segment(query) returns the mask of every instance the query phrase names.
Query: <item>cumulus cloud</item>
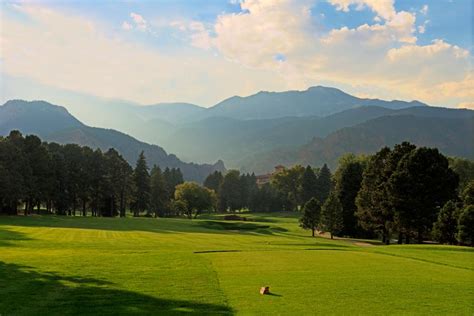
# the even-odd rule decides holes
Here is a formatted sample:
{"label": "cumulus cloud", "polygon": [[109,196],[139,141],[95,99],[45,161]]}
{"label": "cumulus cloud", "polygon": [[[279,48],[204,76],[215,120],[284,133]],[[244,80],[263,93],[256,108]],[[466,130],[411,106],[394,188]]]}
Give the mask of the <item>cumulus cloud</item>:
{"label": "cumulus cloud", "polygon": [[241,9],[247,13],[233,14],[226,14],[219,16],[214,28],[215,36],[213,44],[223,55],[232,60],[240,62],[248,66],[259,67],[272,67],[275,63],[273,57],[276,53],[288,56],[301,53],[307,45],[309,39],[306,30],[310,30],[310,23],[311,15],[308,1],[298,1],[299,5],[294,5],[293,1],[282,0],[276,1],[264,1],[252,0],[241,2]]}
{"label": "cumulus cloud", "polygon": [[369,8],[373,11],[379,16],[387,20],[391,19],[396,13],[394,6],[394,0],[328,0],[328,2],[335,6],[337,10],[341,10],[345,12],[349,11],[350,6],[355,6],[357,10],[361,10],[365,7]]}
{"label": "cumulus cloud", "polygon": [[80,92],[97,96],[130,100],[142,103],[152,103],[170,101],[190,101],[211,105],[233,94],[247,95],[256,91],[264,81],[269,89],[280,90],[285,89],[284,82],[267,71],[259,70],[251,70],[198,51],[191,55],[178,51],[174,51],[166,54],[139,44],[122,40],[115,36],[107,36],[92,22],[86,19],[37,6],[21,5],[20,12],[28,17],[28,23],[21,19],[1,13],[2,25],[9,32],[1,32],[1,46],[2,71],[10,76],[28,78],[44,85]]}
{"label": "cumulus cloud", "polygon": [[[427,45],[417,45],[416,30],[423,34],[424,28],[416,28],[416,14],[404,11],[396,11],[392,0],[328,0],[339,10],[344,11],[370,9],[376,14],[375,24],[363,24],[353,28],[343,27],[325,32],[315,25],[310,12],[312,1],[272,0],[249,0],[241,2],[242,13],[224,14],[219,16],[212,30],[213,35],[207,41],[224,56],[230,60],[250,67],[275,71],[285,79],[288,85],[295,89],[303,88],[324,81],[329,81],[344,85],[361,85],[374,87],[370,90],[382,91],[384,96],[392,96],[438,103],[453,102],[454,98],[470,98],[471,96],[457,92],[450,85],[441,86],[449,81],[454,85],[462,85],[470,71],[470,62],[472,58],[467,50],[440,40]],[[436,87],[440,88],[437,93],[430,92]],[[284,59],[274,58],[283,55]]]}
{"label": "cumulus cloud", "polygon": [[354,27],[344,27],[328,30],[319,26],[311,9],[315,0],[244,0],[239,2],[241,13],[221,13],[213,23],[205,24],[201,21],[185,20],[167,20],[158,26],[134,12],[130,16],[131,20],[122,24],[124,30],[137,29],[152,32],[158,27],[173,27],[195,48],[190,55],[186,49],[166,55],[140,45],[105,36],[94,24],[85,19],[38,7],[21,5],[21,9],[34,23],[26,24],[22,21],[6,17],[1,40],[5,71],[12,75],[29,77],[43,83],[103,96],[118,97],[143,102],[155,102],[159,100],[201,100],[208,104],[229,95],[240,94],[245,95],[261,90],[305,89],[309,86],[324,83],[345,87],[349,91],[381,98],[419,99],[426,102],[444,105],[466,104],[474,100],[473,87],[472,55],[466,50],[443,40],[437,40],[425,45],[419,45],[416,35],[424,32],[428,19],[420,26],[414,13],[395,10],[393,0],[328,0],[336,9],[346,12],[353,10],[370,10],[374,12],[375,19]]}

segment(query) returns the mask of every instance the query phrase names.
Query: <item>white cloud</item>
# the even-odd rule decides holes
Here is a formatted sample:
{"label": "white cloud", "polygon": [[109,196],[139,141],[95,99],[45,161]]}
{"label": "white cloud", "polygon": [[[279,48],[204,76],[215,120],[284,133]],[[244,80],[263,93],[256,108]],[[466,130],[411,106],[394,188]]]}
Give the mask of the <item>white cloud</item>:
{"label": "white cloud", "polygon": [[132,29],[133,28],[131,24],[125,21],[122,23],[122,29],[127,30],[127,31]]}
{"label": "white cloud", "polygon": [[422,24],[417,27],[418,31],[418,33],[423,34],[426,32],[426,27],[430,22],[430,20],[425,20]]}
{"label": "white cloud", "polygon": [[174,20],[170,22],[167,25],[178,30],[187,36],[192,46],[203,49],[207,50],[213,47],[212,39],[207,28],[202,22],[191,20]]}
{"label": "white cloud", "polygon": [[1,48],[2,71],[10,76],[28,78],[41,84],[102,97],[125,99],[143,103],[151,103],[171,101],[190,101],[209,105],[235,94],[248,95],[262,88],[262,82],[268,90],[281,90],[286,88],[283,81],[270,72],[262,70],[252,70],[199,51],[190,54],[180,51],[175,51],[165,54],[136,43],[123,41],[119,38],[104,35],[97,25],[86,19],[35,6],[21,5],[21,12],[27,16],[30,22],[1,13],[2,25],[8,32],[1,32]]}
{"label": "white cloud", "polygon": [[[391,96],[399,98],[418,99],[439,104],[458,102],[456,98],[468,98],[468,95],[461,96],[452,89],[445,88],[436,93],[429,92],[447,81],[459,85],[469,73],[471,57],[468,51],[443,41],[436,41],[428,45],[417,45],[415,14],[404,11],[396,12],[392,1],[329,0],[340,10],[348,12],[353,4],[358,9],[369,8],[381,17],[377,24],[363,24],[354,28],[342,27],[323,34],[313,22],[309,10],[311,2],[285,0],[275,1],[252,0],[241,2],[242,13],[220,15],[213,29],[214,33],[209,42],[228,59],[250,67],[275,71],[285,79],[288,85],[295,89],[305,88],[323,81],[330,81],[342,85],[371,86],[373,91],[381,92],[385,96]],[[273,57],[283,55],[285,62],[279,62]]]}
{"label": "white cloud", "polygon": [[364,7],[369,7],[373,11],[379,16],[387,20],[392,18],[396,13],[394,6],[394,0],[328,0],[328,2],[335,6],[336,6],[337,10],[341,10],[348,13],[350,5],[355,5],[357,10],[361,10]]}
{"label": "white cloud", "polygon": [[214,30],[216,35],[213,41],[214,46],[225,56],[231,60],[237,61],[252,67],[273,67],[276,63],[273,57],[277,54],[282,54],[286,56],[291,56],[295,53],[300,54],[311,40],[305,31],[310,29],[311,15],[307,1],[298,1],[298,6],[291,0],[269,1],[261,1],[254,0],[241,2],[241,9],[249,13],[235,14],[227,14],[219,16],[215,25]]}
{"label": "white cloud", "polygon": [[427,15],[429,9],[428,5],[425,4],[420,10],[419,12],[424,15]]}
{"label": "white cloud", "polygon": [[145,31],[147,28],[147,21],[139,14],[132,12],[131,14],[130,12],[130,16],[134,22],[138,30]]}
{"label": "white cloud", "polygon": [[37,7],[21,5],[21,9],[35,22],[30,24],[7,17],[3,23],[8,32],[2,33],[1,41],[5,72],[15,76],[24,76],[46,84],[101,96],[121,98],[147,103],[170,100],[185,100],[210,104],[229,95],[244,95],[262,90],[305,89],[309,86],[324,83],[341,86],[351,92],[383,98],[419,99],[426,102],[444,105],[454,105],[473,101],[472,55],[466,50],[441,40],[425,45],[418,44],[416,36],[429,21],[417,26],[415,13],[396,11],[392,1],[330,0],[339,10],[371,9],[379,19],[352,28],[344,27],[327,31],[316,24],[310,9],[315,0],[247,0],[240,3],[242,12],[218,15],[215,24],[205,24],[199,21],[163,19],[159,24],[148,22],[139,14],[132,13],[132,21],[121,24],[124,29],[135,28],[151,32],[160,27],[173,28],[192,46],[203,50],[188,47],[167,55],[140,45],[105,36],[97,26],[88,20]]}
{"label": "white cloud", "polygon": [[459,103],[457,107],[460,108],[465,109],[469,109],[474,110],[474,102],[463,102]]}
{"label": "white cloud", "polygon": [[191,32],[191,44],[195,47],[201,48],[204,49],[210,49],[212,46],[212,40],[208,32],[203,23],[194,21],[192,21],[189,25],[189,29]]}

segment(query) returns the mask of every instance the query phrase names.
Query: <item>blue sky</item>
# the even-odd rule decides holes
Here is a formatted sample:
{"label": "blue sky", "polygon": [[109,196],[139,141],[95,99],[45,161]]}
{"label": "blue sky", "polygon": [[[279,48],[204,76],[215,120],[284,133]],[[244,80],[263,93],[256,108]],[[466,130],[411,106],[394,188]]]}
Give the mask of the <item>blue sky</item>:
{"label": "blue sky", "polygon": [[1,6],[1,51],[2,101],[13,97],[55,100],[55,95],[82,94],[107,99],[119,99],[144,104],[163,102],[184,101],[210,106],[231,95],[248,95],[262,90],[279,91],[293,89],[302,90],[314,85],[335,86],[358,96],[409,100],[416,99],[436,105],[472,107],[474,103],[473,46],[473,9],[471,0],[299,0],[191,1],[144,1],[134,0],[112,1],[2,1]]}

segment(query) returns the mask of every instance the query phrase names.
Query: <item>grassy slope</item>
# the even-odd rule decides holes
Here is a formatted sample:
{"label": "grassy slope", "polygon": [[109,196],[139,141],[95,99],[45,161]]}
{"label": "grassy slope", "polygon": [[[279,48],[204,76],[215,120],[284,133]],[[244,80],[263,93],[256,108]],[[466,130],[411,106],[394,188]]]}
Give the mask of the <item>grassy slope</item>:
{"label": "grassy slope", "polygon": [[[394,246],[358,247],[347,241],[308,237],[308,233],[298,228],[295,217],[279,214],[279,216],[259,215],[253,217],[254,221],[237,223],[217,221],[212,217],[192,221],[180,219],[129,219],[38,217],[0,217],[0,315],[21,314],[110,314],[207,314],[211,313],[226,314],[288,314],[395,313],[472,315],[474,311],[474,252],[469,248],[440,246]],[[257,290],[264,285],[269,285],[274,295],[261,297]]]}

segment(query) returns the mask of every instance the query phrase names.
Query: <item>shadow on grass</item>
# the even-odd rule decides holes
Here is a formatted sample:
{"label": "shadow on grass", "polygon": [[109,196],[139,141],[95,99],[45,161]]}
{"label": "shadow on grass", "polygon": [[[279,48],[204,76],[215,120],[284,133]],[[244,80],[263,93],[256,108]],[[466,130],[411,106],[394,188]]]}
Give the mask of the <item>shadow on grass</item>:
{"label": "shadow on grass", "polygon": [[243,252],[240,250],[209,250],[205,251],[196,251],[192,253],[199,254],[216,253],[228,253]]}
{"label": "shadow on grass", "polygon": [[243,222],[235,222],[213,221],[200,221],[199,224],[201,227],[214,230],[228,231],[232,232],[247,233],[270,235],[277,232],[286,232],[287,230],[281,227],[274,227],[267,225],[261,225],[253,223]]}
{"label": "shadow on grass", "polygon": [[192,301],[165,299],[158,298],[134,292],[112,288],[113,284],[102,280],[72,276],[64,276],[52,273],[37,272],[30,267],[0,262],[0,315],[127,315],[132,314],[147,315],[180,315],[185,314],[189,315],[218,314],[229,315],[233,314],[232,309],[224,305],[214,304],[206,304]]}
{"label": "shadow on grass", "polygon": [[330,243],[315,241],[317,242],[309,243],[272,243],[272,245],[283,246],[305,247],[310,247],[310,246],[314,247],[323,248],[348,248],[352,249],[355,248],[350,245],[339,244],[335,243]]}
{"label": "shadow on grass", "polygon": [[264,295],[278,297],[282,297],[282,295],[274,293],[270,293],[272,292],[266,294]]}
{"label": "shadow on grass", "polygon": [[187,233],[191,232],[204,233],[224,234],[233,233],[249,233],[263,235],[270,235],[274,233],[288,231],[284,228],[252,223],[203,220],[199,219],[195,220],[170,218],[115,218],[93,217],[74,217],[49,215],[45,216],[37,216],[0,216],[0,225],[38,227],[72,228],[123,231],[141,231],[157,233]]}
{"label": "shadow on grass", "polygon": [[2,227],[0,227],[0,247],[18,246],[19,245],[13,242],[18,241],[22,241],[31,240],[31,238],[27,237],[26,238],[26,234],[6,229]]}

